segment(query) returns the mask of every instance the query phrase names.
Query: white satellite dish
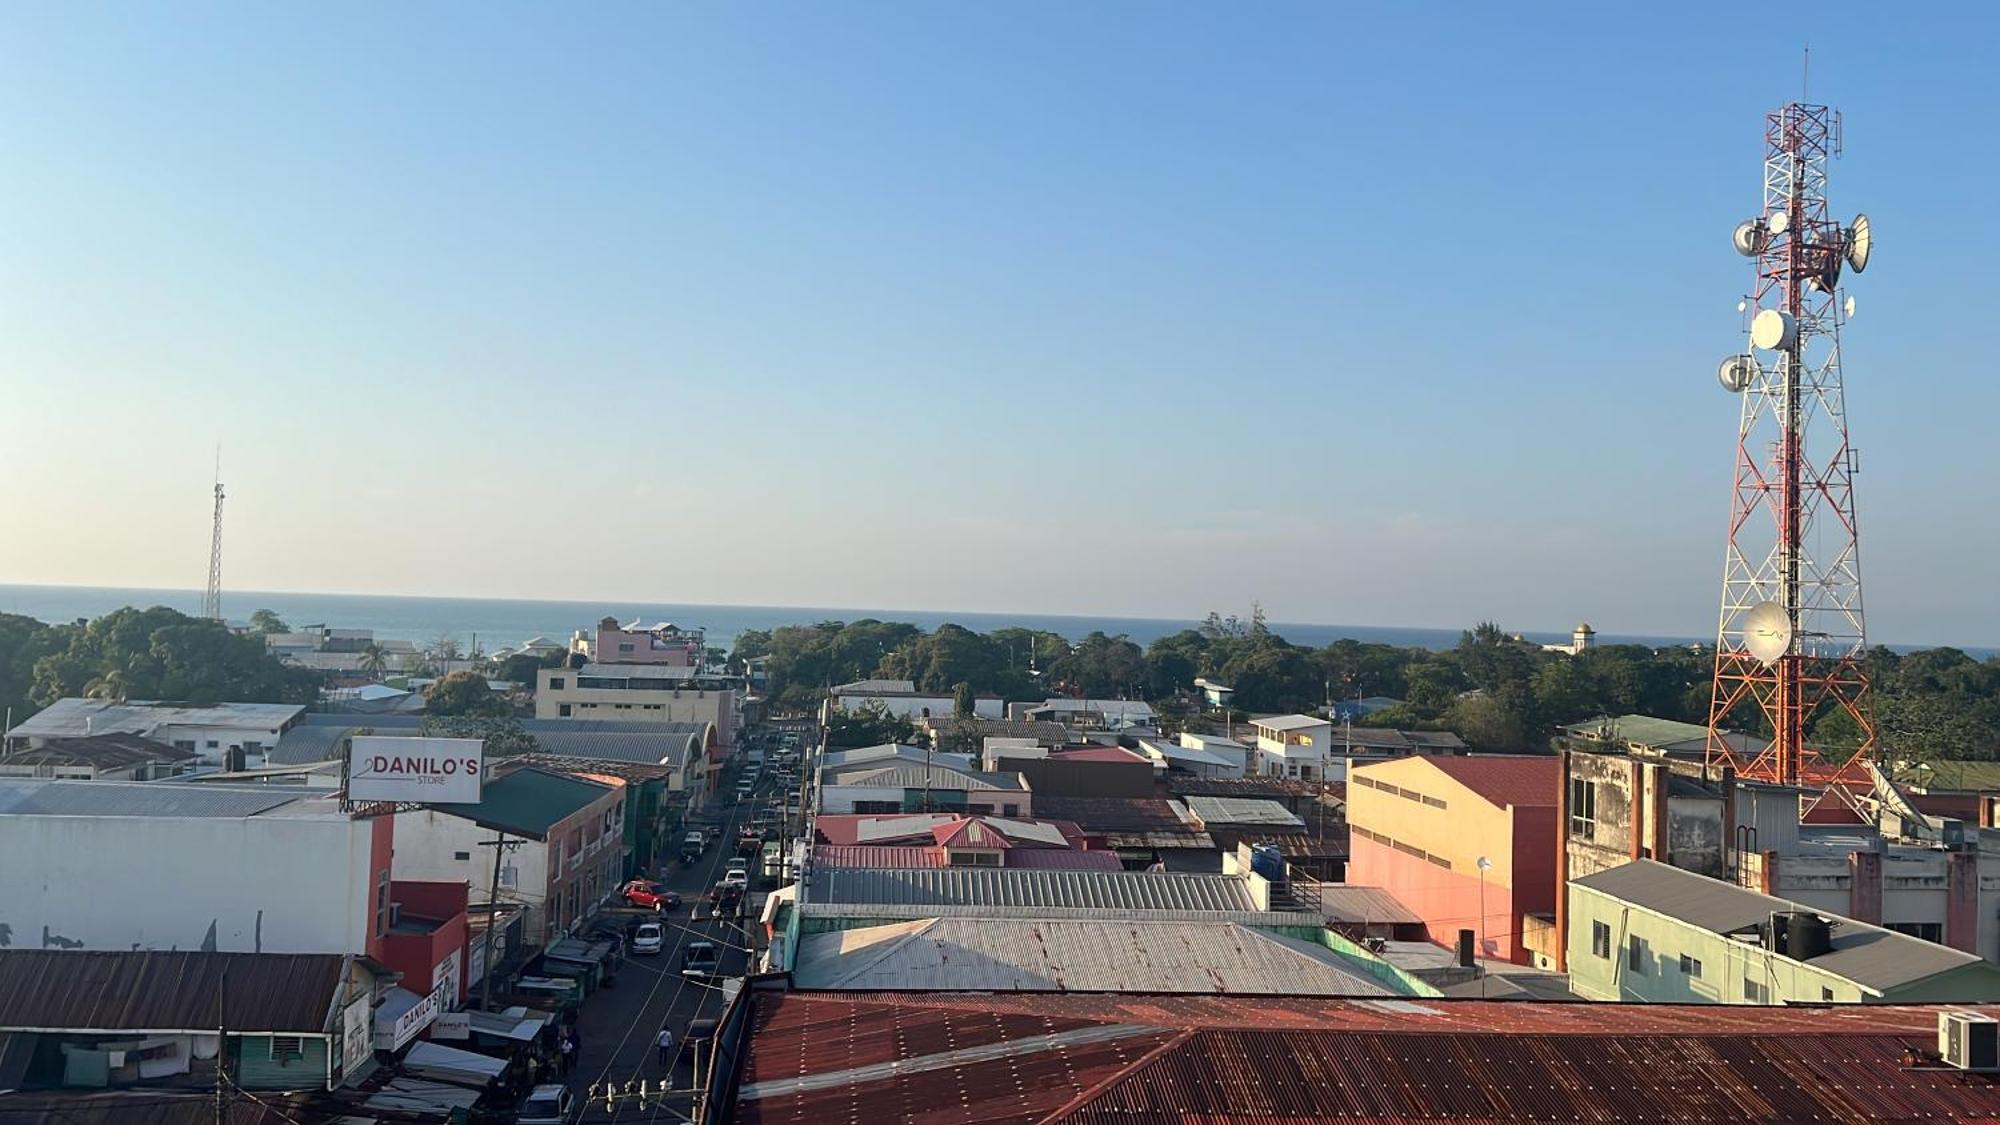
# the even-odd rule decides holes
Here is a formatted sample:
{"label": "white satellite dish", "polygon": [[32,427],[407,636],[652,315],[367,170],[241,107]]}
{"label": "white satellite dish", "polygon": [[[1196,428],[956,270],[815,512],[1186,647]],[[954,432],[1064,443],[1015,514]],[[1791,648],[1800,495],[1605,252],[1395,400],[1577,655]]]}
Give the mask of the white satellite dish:
{"label": "white satellite dish", "polygon": [[1738,224],[1732,235],[1732,241],[1738,253],[1747,257],[1756,257],[1768,244],[1769,236],[1761,221],[1753,219]]}
{"label": "white satellite dish", "polygon": [[1851,294],[1846,297],[1844,304],[1844,310],[1845,318],[1850,320],[1854,317],[1856,308],[1856,300]]}
{"label": "white satellite dish", "polygon": [[1857,274],[1864,272],[1872,249],[1872,234],[1870,222],[1864,212],[1857,215],[1849,229],[1845,233],[1845,254],[1848,265]]}
{"label": "white satellite dish", "polygon": [[1740,300],[1736,308],[1739,313],[1746,311],[1748,307],[1748,303],[1747,300]]}
{"label": "white satellite dish", "polygon": [[1790,650],[1793,637],[1791,622],[1783,606],[1775,602],[1765,601],[1753,607],[1743,619],[1742,634],[1744,645],[1751,655],[1766,666],[1773,664]]}
{"label": "white satellite dish", "polygon": [[1751,326],[1751,342],[1758,348],[1765,350],[1788,350],[1796,340],[1796,322],[1788,313],[1777,309],[1764,309],[1753,318]]}
{"label": "white satellite dish", "polygon": [[1741,393],[1754,383],[1761,371],[1754,357],[1749,355],[1735,355],[1727,358],[1720,364],[1717,375],[1719,384],[1727,391],[1734,393]]}
{"label": "white satellite dish", "polygon": [[1789,218],[1787,213],[1783,211],[1773,212],[1768,218],[1767,224],[1771,234],[1776,235],[1782,234],[1789,228]]}

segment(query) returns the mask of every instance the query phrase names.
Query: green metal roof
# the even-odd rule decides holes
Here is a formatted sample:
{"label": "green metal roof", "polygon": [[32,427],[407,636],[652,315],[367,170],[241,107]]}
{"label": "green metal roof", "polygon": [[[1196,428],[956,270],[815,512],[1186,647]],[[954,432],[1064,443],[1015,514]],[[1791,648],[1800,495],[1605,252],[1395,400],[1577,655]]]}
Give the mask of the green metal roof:
{"label": "green metal roof", "polygon": [[1651,747],[1662,747],[1695,740],[1706,741],[1709,730],[1703,725],[1653,717],[1639,714],[1628,714],[1615,717],[1602,717],[1568,725],[1563,729],[1573,736]]}
{"label": "green metal roof", "polygon": [[462,817],[489,828],[543,840],[553,826],[606,795],[610,787],[577,777],[532,767],[519,769],[485,783],[479,803],[444,803],[427,806],[434,810]]}
{"label": "green metal roof", "polygon": [[1906,783],[1920,786],[1929,791],[2000,791],[2000,761],[1940,760],[1903,767],[1896,772],[1897,778]]}

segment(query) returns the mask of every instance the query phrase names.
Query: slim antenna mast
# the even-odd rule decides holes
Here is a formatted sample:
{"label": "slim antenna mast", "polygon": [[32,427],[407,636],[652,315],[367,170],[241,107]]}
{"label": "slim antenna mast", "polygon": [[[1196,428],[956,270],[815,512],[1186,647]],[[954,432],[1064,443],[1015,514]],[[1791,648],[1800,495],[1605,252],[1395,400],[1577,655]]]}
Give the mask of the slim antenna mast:
{"label": "slim antenna mast", "polygon": [[219,465],[220,451],[217,445],[215,476],[213,488],[214,501],[211,551],[206,589],[202,614],[205,619],[222,621],[221,598],[222,523],[224,497],[224,486],[220,479]]}

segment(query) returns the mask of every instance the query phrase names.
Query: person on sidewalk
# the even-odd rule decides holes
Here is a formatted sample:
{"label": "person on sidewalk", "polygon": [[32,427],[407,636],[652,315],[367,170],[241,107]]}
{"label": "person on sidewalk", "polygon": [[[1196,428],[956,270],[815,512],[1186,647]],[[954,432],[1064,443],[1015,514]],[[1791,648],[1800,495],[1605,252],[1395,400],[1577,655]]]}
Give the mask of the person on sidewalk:
{"label": "person on sidewalk", "polygon": [[656,1038],[660,1066],[671,1077],[674,1064],[674,1051],[675,1041],[671,1030],[663,1027]]}
{"label": "person on sidewalk", "polygon": [[568,1076],[574,1068],[576,1045],[574,1039],[566,1035],[562,1040],[560,1045],[561,1057],[561,1072],[564,1077]]}

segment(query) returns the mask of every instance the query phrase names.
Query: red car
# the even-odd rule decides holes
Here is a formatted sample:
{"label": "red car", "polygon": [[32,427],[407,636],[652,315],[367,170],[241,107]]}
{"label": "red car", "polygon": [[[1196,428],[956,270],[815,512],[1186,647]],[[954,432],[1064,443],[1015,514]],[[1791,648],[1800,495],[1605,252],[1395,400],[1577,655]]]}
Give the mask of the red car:
{"label": "red car", "polygon": [[683,902],[677,893],[645,880],[632,880],[623,889],[622,894],[627,904],[634,907],[658,910],[677,909]]}

